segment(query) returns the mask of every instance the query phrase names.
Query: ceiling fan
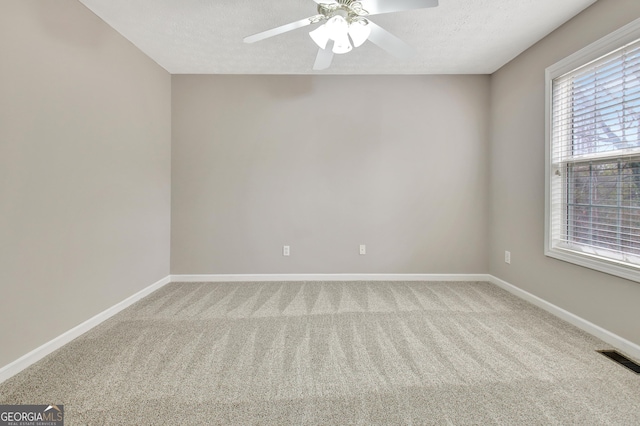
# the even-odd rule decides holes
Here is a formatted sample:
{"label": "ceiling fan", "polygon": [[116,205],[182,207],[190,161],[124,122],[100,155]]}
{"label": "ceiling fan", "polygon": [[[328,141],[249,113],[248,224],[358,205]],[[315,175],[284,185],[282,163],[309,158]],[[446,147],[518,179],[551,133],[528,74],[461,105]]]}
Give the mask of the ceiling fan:
{"label": "ceiling fan", "polygon": [[438,6],[438,0],[312,0],[318,4],[316,15],[249,36],[244,39],[244,43],[252,43],[300,28],[314,24],[324,23],[308,34],[320,48],[313,67],[314,71],[328,68],[331,64],[334,54],[344,54],[361,45],[367,40],[400,59],[405,59],[412,55],[414,49],[398,38],[374,23],[366,17],[373,15],[417,9],[434,7]]}

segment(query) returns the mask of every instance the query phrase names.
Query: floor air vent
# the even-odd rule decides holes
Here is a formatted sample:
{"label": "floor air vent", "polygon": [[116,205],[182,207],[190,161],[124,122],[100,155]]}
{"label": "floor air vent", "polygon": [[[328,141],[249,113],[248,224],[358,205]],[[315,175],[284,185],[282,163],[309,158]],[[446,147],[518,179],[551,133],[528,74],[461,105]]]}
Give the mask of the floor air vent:
{"label": "floor air vent", "polygon": [[621,365],[635,372],[635,373],[640,374],[640,365],[631,360],[625,356],[613,350],[600,350],[597,351]]}

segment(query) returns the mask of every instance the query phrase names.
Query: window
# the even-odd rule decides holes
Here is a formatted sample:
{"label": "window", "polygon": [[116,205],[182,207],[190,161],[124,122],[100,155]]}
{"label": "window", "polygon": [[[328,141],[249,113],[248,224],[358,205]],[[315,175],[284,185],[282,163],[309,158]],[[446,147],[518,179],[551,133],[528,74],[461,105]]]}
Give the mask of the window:
{"label": "window", "polygon": [[640,281],[640,19],[547,69],[547,133],[546,224],[545,255],[634,280]]}

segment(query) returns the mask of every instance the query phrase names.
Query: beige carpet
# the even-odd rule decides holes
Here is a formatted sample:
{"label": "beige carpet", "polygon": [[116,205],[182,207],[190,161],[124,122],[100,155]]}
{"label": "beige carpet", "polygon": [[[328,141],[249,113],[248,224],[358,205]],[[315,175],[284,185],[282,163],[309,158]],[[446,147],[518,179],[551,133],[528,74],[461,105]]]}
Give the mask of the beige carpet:
{"label": "beige carpet", "polygon": [[381,424],[640,425],[640,377],[594,351],[608,345],[487,283],[296,282],[292,283],[200,283],[170,284],[0,385],[0,403],[65,404],[66,425],[113,424],[121,425],[258,424]]}

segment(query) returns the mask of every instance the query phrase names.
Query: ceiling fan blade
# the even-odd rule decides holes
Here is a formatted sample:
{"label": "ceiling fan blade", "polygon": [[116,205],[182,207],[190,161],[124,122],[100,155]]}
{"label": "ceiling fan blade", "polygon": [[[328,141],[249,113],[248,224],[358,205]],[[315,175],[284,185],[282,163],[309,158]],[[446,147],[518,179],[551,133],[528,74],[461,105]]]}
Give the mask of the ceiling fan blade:
{"label": "ceiling fan blade", "polygon": [[310,25],[313,21],[313,17],[307,18],[277,27],[269,30],[252,35],[247,37],[242,40],[246,43],[253,43],[259,41],[290,31],[303,27]]}
{"label": "ceiling fan blade", "polygon": [[413,48],[397,37],[393,35],[368,19],[371,32],[368,38],[368,40],[384,50],[400,59],[407,59],[412,56],[415,52],[414,48]]}
{"label": "ceiling fan blade", "polygon": [[438,0],[361,0],[362,7],[369,12],[369,15],[383,14],[386,13],[404,11],[425,8],[437,7],[439,3]]}
{"label": "ceiling fan blade", "polygon": [[333,43],[330,43],[330,45],[327,45],[325,49],[319,49],[313,68],[313,70],[322,70],[327,69],[331,65],[334,54],[332,50],[333,48]]}

